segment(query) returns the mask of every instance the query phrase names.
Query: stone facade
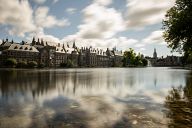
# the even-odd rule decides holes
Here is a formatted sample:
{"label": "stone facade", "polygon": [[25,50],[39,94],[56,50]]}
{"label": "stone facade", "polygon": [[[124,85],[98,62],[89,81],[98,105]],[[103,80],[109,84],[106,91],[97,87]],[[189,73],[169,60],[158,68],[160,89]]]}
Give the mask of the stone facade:
{"label": "stone facade", "polygon": [[118,66],[122,65],[123,54],[122,51],[119,51],[115,49],[111,50],[108,49],[105,51],[101,49],[89,47],[83,47],[79,48],[75,45],[75,41],[72,47],[69,47],[69,45],[62,44],[62,45],[59,43],[55,45],[55,46],[43,41],[38,39],[39,40],[35,41],[34,37],[32,41],[33,42],[29,43],[22,41],[21,43],[9,42],[7,38],[4,42],[4,39],[0,47],[0,66],[1,64],[2,66],[6,59],[10,58],[14,58],[18,61],[35,61],[39,64],[43,64],[47,67],[60,67],[60,65],[66,63],[70,60],[73,63],[74,67],[105,67]]}

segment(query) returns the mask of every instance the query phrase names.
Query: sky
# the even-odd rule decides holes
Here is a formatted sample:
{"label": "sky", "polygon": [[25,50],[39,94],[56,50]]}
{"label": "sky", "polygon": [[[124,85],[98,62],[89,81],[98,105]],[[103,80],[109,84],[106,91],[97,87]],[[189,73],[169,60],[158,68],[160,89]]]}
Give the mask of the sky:
{"label": "sky", "polygon": [[147,56],[152,56],[155,47],[159,57],[170,55],[179,55],[176,53],[170,53],[171,49],[167,48],[167,44],[162,37],[162,22],[167,10],[174,5],[175,0],[0,0],[0,41],[6,38],[13,39],[18,43],[24,40],[30,42],[33,37],[42,39],[55,44],[68,42],[71,46],[75,40],[77,47],[90,47],[90,46],[104,49],[116,47],[119,50],[126,50],[132,47],[137,53],[139,52]]}

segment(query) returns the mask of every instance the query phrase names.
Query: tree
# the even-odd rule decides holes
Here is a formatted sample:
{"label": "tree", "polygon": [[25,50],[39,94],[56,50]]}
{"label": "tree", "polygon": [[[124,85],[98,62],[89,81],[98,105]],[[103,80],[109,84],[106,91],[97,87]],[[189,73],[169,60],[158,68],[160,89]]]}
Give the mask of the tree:
{"label": "tree", "polygon": [[134,50],[130,48],[129,50],[124,52],[123,65],[124,67],[129,66],[147,66],[148,63],[146,59],[143,57],[142,56],[139,52],[138,56],[134,51]]}
{"label": "tree", "polygon": [[36,65],[38,65],[36,61],[29,61],[28,64],[29,69],[30,68],[34,68],[38,66]]}
{"label": "tree", "polygon": [[42,63],[39,63],[38,67],[40,68],[44,68],[45,67],[45,63],[41,62]]}
{"label": "tree", "polygon": [[16,59],[12,58],[8,58],[5,62],[5,66],[8,67],[14,67],[18,64],[17,63]]}
{"label": "tree", "polygon": [[27,67],[27,62],[25,61],[19,61],[17,64],[18,69],[19,68],[23,68]]}
{"label": "tree", "polygon": [[67,62],[62,63],[61,62],[60,67],[69,68],[75,67],[74,62],[70,59],[68,59]]}
{"label": "tree", "polygon": [[164,20],[163,23],[163,27],[164,31],[163,36],[166,42],[168,42],[168,46],[174,51],[176,51],[181,53],[183,52],[187,59],[191,57],[189,56],[192,56],[192,7],[191,0],[176,0],[175,4],[172,8],[168,10]]}
{"label": "tree", "polygon": [[132,48],[128,49],[130,50],[124,52],[124,57],[123,62],[124,64],[123,63],[124,66],[129,65],[134,65],[136,54]]}
{"label": "tree", "polygon": [[147,66],[148,65],[148,61],[146,59],[142,59],[143,66]]}

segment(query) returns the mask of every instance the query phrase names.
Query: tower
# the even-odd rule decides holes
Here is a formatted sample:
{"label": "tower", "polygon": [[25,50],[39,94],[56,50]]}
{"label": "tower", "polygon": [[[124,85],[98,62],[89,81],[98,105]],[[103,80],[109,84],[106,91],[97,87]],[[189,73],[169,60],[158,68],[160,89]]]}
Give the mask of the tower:
{"label": "tower", "polygon": [[32,41],[31,45],[32,44],[33,47],[36,43],[35,38],[36,37],[33,37]]}
{"label": "tower", "polygon": [[154,48],[153,58],[156,59],[157,59],[157,55],[156,48]]}

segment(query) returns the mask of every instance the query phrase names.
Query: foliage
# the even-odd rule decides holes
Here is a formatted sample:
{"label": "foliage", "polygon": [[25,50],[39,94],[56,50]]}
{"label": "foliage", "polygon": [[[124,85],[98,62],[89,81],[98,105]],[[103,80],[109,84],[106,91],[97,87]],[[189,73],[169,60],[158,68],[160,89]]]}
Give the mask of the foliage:
{"label": "foliage", "polygon": [[192,7],[191,0],[176,0],[175,4],[172,8],[168,10],[164,20],[163,23],[164,34],[163,35],[166,42],[168,42],[168,46],[174,51],[180,52],[180,53],[184,52],[184,55],[187,60],[191,62],[192,62],[191,55],[192,57]]}
{"label": "foliage", "polygon": [[23,68],[27,67],[27,62],[25,61],[19,61],[17,64],[18,69],[19,68]]}
{"label": "foliage", "polygon": [[13,58],[8,58],[5,62],[5,66],[8,67],[15,67],[17,64],[17,60]]}
{"label": "foliage", "polygon": [[124,67],[129,66],[147,66],[148,63],[146,59],[144,58],[139,54],[137,55],[134,51],[134,50],[130,48],[129,50],[124,52],[123,65]]}
{"label": "foliage", "polygon": [[148,61],[146,59],[142,59],[143,66],[147,66],[148,65]]}
{"label": "foliage", "polygon": [[38,66],[36,65],[38,65],[36,61],[29,61],[28,64],[29,69],[30,68],[34,68]]}
{"label": "foliage", "polygon": [[62,63],[61,62],[60,67],[69,68],[75,67],[75,66],[72,60],[70,59],[68,59],[67,62]]}
{"label": "foliage", "polygon": [[45,63],[41,62],[42,63],[39,63],[38,67],[40,68],[44,68],[45,67]]}

